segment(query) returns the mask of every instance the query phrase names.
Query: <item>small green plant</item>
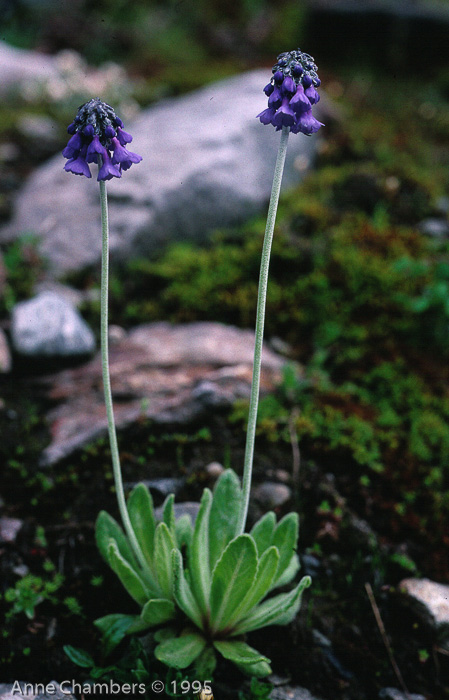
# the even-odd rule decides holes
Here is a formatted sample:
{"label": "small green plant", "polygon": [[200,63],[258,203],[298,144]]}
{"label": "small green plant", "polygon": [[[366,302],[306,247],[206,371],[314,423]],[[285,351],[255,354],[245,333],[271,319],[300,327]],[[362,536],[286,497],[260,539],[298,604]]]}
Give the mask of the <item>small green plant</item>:
{"label": "small green plant", "polygon": [[289,593],[281,593],[264,600],[273,590],[290,582],[299,569],[296,547],[298,534],[298,515],[290,512],[278,524],[274,512],[267,513],[253,528],[249,534],[237,534],[237,520],[242,494],[238,478],[232,470],[228,470],[219,478],[213,493],[205,489],[194,527],[187,515],[175,521],[172,495],[166,500],[161,523],[156,523],[151,496],[143,483],[136,486],[127,502],[128,512],[145,564],[138,563],[127,538],[116,521],[103,511],[99,514],[96,531],[97,543],[102,555],[117,575],[128,592],[142,608],[140,615],[109,615],[95,622],[103,634],[106,647],[110,650],[127,634],[160,626],[155,656],[168,666],[183,669],[194,663],[201,677],[211,675],[215,666],[217,652],[251,675],[264,676],[270,673],[269,660],[244,642],[244,634],[274,624],[287,624],[297,614],[303,590],[310,584],[310,577],[304,577]]}
{"label": "small green plant", "polygon": [[35,615],[35,609],[41,602],[48,601],[55,604],[59,601],[54,594],[59,590],[63,583],[64,577],[60,573],[55,573],[52,578],[46,580],[39,576],[31,574],[27,574],[22,578],[18,580],[14,587],[7,589],[3,596],[6,603],[9,603],[11,607],[6,614],[6,620],[10,620],[14,616],[24,613],[29,619],[33,619]]}

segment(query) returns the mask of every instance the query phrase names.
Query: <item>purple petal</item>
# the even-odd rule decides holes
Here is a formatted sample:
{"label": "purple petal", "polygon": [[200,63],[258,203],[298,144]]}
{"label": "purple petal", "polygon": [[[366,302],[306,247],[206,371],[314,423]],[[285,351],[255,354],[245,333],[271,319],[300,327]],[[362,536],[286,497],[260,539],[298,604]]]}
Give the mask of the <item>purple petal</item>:
{"label": "purple petal", "polygon": [[299,84],[296,91],[295,95],[291,98],[289,103],[292,109],[297,113],[308,111],[311,109],[311,104],[309,100],[305,94],[303,86]]}
{"label": "purple petal", "polygon": [[305,90],[304,93],[309,100],[312,105],[316,103],[320,100],[320,96],[316,90],[312,85]]}
{"label": "purple petal", "polygon": [[91,179],[91,173],[89,168],[85,160],[80,155],[78,158],[69,160],[65,163],[64,169],[68,172],[78,175],[83,175]]}
{"label": "purple petal", "polygon": [[133,139],[133,137],[127,132],[121,128],[117,128],[117,137],[121,145],[125,147],[126,143],[130,143]]}
{"label": "purple petal", "polygon": [[274,87],[272,83],[270,81],[264,88],[263,90],[265,94],[269,97],[273,91],[274,89]]}
{"label": "purple petal", "polygon": [[295,126],[297,130],[295,133],[298,131],[307,135],[312,135],[310,134],[315,133],[324,125],[320,122],[312,115],[312,111],[310,110],[304,113],[299,116]]}
{"label": "purple petal", "polygon": [[74,134],[76,130],[76,125],[73,121],[67,128],[67,133],[72,134]]}
{"label": "purple petal", "polygon": [[283,96],[293,96],[296,91],[296,84],[294,80],[290,76],[286,76],[282,84],[281,91]]}
{"label": "purple petal", "polygon": [[67,144],[67,147],[72,149],[74,150],[78,150],[81,148],[82,144],[82,140],[81,136],[79,132],[76,132],[69,140]]}
{"label": "purple petal", "polygon": [[97,180],[99,181],[103,180],[103,181],[112,179],[114,177],[121,178],[121,173],[117,166],[112,163],[108,154],[103,156],[103,162],[99,170]]}
{"label": "purple petal", "polygon": [[281,84],[284,78],[284,75],[282,71],[279,70],[275,72],[273,77],[275,82]]}
{"label": "purple petal", "polygon": [[275,86],[273,91],[269,98],[268,103],[268,107],[276,109],[281,105],[282,101],[282,96],[279,87]]}
{"label": "purple petal", "polygon": [[296,116],[295,114],[289,105],[288,97],[284,97],[281,107],[277,110],[272,122],[276,127],[281,126],[293,126],[296,121]]}
{"label": "purple petal", "polygon": [[311,77],[307,74],[302,77],[302,83],[305,88],[307,88],[311,86],[313,82]]}
{"label": "purple petal", "polygon": [[264,110],[259,114],[255,117],[260,119],[261,123],[266,125],[272,123],[272,120],[275,114],[275,109],[273,108],[268,108]]}
{"label": "purple petal", "polygon": [[98,163],[98,155],[101,155],[103,158],[108,155],[106,148],[101,144],[100,140],[98,135],[95,135],[87,149],[87,154],[86,158],[87,162],[93,162]]}
{"label": "purple petal", "polygon": [[129,151],[120,144],[117,138],[112,138],[112,146],[113,152],[112,159],[112,163],[117,164],[124,162],[130,161],[132,163],[137,163],[141,161],[142,157],[135,153]]}

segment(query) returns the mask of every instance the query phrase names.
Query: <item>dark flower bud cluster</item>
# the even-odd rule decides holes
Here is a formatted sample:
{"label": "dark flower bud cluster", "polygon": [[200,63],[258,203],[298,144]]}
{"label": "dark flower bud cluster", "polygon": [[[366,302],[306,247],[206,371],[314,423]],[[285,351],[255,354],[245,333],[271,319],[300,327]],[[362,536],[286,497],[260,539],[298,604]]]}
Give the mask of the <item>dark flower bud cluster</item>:
{"label": "dark flower bud cluster", "polygon": [[89,163],[97,163],[99,167],[97,181],[109,180],[115,177],[120,178],[123,171],[128,170],[133,163],[138,163],[142,160],[141,156],[128,150],[125,146],[132,141],[132,136],[123,129],[123,122],[109,105],[103,102],[98,98],[94,98],[80,107],[74,120],[67,130],[71,137],[63,152],[63,156],[68,159],[64,167],[66,171],[91,178]]}
{"label": "dark flower bud cluster", "polygon": [[289,127],[291,132],[309,135],[316,132],[323,124],[312,115],[312,106],[318,102],[320,98],[317,89],[321,83],[317,73],[317,67],[312,57],[299,49],[289,52],[285,52],[279,55],[276,63],[272,70],[273,75],[269,83],[265,86],[264,91],[268,98],[268,107],[257,116],[263,124],[272,124],[279,131],[283,126]]}

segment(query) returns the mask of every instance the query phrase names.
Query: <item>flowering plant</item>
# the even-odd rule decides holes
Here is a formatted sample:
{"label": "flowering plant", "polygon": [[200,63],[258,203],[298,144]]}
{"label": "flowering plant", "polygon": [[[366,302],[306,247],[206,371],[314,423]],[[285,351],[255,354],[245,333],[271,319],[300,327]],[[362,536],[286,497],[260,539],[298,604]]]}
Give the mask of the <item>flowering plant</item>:
{"label": "flowering plant", "polygon": [[254,363],[242,485],[233,470],[224,471],[212,493],[205,488],[195,523],[187,515],[175,520],[173,494],[165,500],[161,522],[156,521],[151,495],[144,484],[137,485],[125,501],[114,421],[108,362],[107,320],[108,266],[108,226],[106,182],[142,160],[140,156],[127,150],[126,146],[132,139],[111,107],[97,98],[83,105],[68,130],[71,137],[63,153],[68,160],[64,169],[75,174],[91,177],[89,163],[98,163],[102,217],[101,337],[103,378],[114,475],[119,508],[124,529],[104,511],[98,515],[95,537],[101,554],[141,609],[137,615],[112,614],[96,620],[109,651],[126,635],[157,627],[155,656],[168,666],[183,670],[194,662],[198,678],[208,678],[215,668],[217,652],[248,674],[263,677],[271,672],[268,659],[246,643],[244,634],[274,624],[288,624],[297,613],[303,590],[312,582],[306,576],[289,592],[266,597],[275,589],[291,582],[300,567],[297,555],[298,515],[290,512],[278,524],[272,511],[257,522],[249,533],[245,533],[251,483],[260,376],[269,258],[289,132],[311,134],[322,126],[310,112],[318,99],[319,80],[313,59],[299,50],[280,55],[273,69],[273,77],[264,90],[269,97],[269,107],[259,115],[261,121],[282,130],[263,244],[256,322]]}

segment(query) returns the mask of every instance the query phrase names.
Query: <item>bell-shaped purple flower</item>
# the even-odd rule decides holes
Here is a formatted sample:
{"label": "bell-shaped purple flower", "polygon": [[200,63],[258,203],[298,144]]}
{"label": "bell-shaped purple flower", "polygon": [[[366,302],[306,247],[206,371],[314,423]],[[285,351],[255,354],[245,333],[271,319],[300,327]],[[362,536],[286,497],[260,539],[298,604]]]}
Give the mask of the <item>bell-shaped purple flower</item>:
{"label": "bell-shaped purple flower", "polygon": [[312,115],[312,108],[320,99],[317,89],[321,84],[313,58],[308,54],[298,49],[293,51],[280,54],[276,63],[272,70],[272,77],[270,83],[264,87],[264,92],[268,98],[268,108],[259,113],[256,117],[264,124],[271,124],[278,130],[288,126],[293,133],[300,132],[309,135],[316,132],[323,124]]}
{"label": "bell-shaped purple flower", "polygon": [[115,164],[113,164],[108,154],[102,158],[102,163],[98,173],[97,179],[98,181],[102,180],[106,181],[111,179],[114,177],[121,178],[121,172]]}
{"label": "bell-shaped purple flower", "polygon": [[125,147],[121,145],[117,137],[111,138],[111,146],[113,150],[112,163],[117,164],[122,164],[128,162],[131,164],[140,162],[143,158],[141,156],[132,152],[128,151]]}
{"label": "bell-shaped purple flower", "polygon": [[311,110],[308,111],[301,114],[298,118],[295,125],[291,129],[294,134],[300,132],[306,135],[310,135],[317,132],[323,124],[316,119],[312,114]]}
{"label": "bell-shaped purple flower", "polygon": [[279,87],[275,86],[268,100],[268,107],[276,109],[281,105],[282,101],[282,96],[281,91]]}
{"label": "bell-shaped purple flower", "polygon": [[79,155],[77,158],[73,158],[68,160],[63,168],[68,172],[78,175],[83,175],[91,179],[91,173],[88,165],[84,157]]}
{"label": "bell-shaped purple flower", "polygon": [[290,98],[286,97],[282,99],[282,104],[276,112],[271,123],[277,127],[288,126],[290,127],[294,125],[296,121],[296,116],[295,114],[289,105],[289,99]]}
{"label": "bell-shaped purple flower", "polygon": [[69,160],[64,167],[66,171],[85,176],[90,178],[91,174],[88,163],[95,163],[99,165],[98,180],[109,180],[114,177],[120,178],[123,170],[129,169],[133,164],[138,163],[142,160],[141,156],[126,149],[125,144],[132,142],[132,136],[123,129],[123,123],[111,107],[98,98],[94,98],[80,107],[74,120],[69,126],[67,130],[71,137],[63,151],[63,156]]}

